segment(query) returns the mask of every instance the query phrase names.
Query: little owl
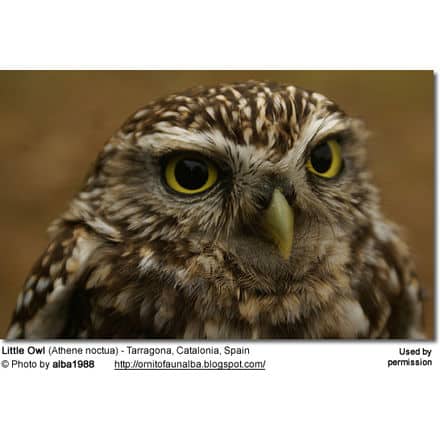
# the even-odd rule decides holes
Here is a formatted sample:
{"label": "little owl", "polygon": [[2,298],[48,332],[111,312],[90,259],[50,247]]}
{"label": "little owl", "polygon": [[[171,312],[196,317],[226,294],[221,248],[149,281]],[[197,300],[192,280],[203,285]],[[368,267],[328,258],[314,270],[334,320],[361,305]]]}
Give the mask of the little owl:
{"label": "little owl", "polygon": [[23,285],[7,338],[344,338],[421,338],[422,297],[410,254],[401,239],[397,227],[384,218],[379,208],[377,188],[372,184],[365,156],[366,133],[361,122],[346,115],[336,104],[320,94],[290,86],[261,82],[251,82],[198,89],[160,99],[134,113],[104,147],[84,184],[67,209],[49,228],[51,241]]}

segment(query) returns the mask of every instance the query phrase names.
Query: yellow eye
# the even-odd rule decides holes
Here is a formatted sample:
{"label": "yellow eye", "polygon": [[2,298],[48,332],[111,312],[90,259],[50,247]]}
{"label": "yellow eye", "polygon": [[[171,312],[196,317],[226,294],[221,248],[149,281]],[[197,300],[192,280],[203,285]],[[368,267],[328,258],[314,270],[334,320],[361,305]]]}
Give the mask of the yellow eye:
{"label": "yellow eye", "polygon": [[176,192],[184,194],[197,194],[205,191],[211,188],[218,180],[218,171],[216,166],[209,160],[189,154],[182,154],[170,158],[165,165],[164,174],[167,185]]}
{"label": "yellow eye", "polygon": [[317,145],[312,151],[309,159],[306,165],[307,169],[318,176],[326,178],[332,178],[338,175],[342,168],[343,163],[340,145],[336,140],[328,140]]}

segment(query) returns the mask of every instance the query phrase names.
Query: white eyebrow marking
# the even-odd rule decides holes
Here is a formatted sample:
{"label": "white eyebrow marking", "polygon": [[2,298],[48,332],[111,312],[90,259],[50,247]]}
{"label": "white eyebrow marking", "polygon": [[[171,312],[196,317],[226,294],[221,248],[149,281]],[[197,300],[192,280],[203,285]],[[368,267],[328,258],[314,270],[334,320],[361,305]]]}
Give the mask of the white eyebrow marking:
{"label": "white eyebrow marking", "polygon": [[257,148],[253,145],[244,145],[236,144],[222,134],[220,130],[214,129],[197,132],[193,132],[179,127],[169,126],[165,132],[149,134],[143,136],[138,139],[138,145],[146,150],[153,155],[161,155],[178,150],[183,151],[195,151],[193,152],[220,154],[230,158],[231,147],[237,154],[237,161],[240,156],[248,161],[251,157],[253,161],[262,163],[269,160],[271,152],[270,148]]}
{"label": "white eyebrow marking", "polygon": [[291,149],[291,157],[295,157],[298,158],[302,156],[311,142],[318,142],[330,134],[347,129],[348,125],[349,125],[347,119],[342,117],[337,112],[323,117],[317,117],[313,115],[306,122],[303,126],[298,139],[294,148]]}

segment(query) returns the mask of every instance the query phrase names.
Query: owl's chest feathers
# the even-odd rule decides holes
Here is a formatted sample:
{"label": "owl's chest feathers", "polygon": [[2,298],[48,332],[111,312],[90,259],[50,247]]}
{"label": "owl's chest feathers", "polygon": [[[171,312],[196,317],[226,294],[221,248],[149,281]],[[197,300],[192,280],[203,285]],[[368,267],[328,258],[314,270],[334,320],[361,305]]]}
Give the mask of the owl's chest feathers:
{"label": "owl's chest feathers", "polygon": [[[130,269],[130,260],[119,259],[119,269],[111,272],[117,274],[118,284],[109,282],[110,273],[105,274],[105,265],[100,265],[98,270],[90,275],[88,286],[96,292],[90,296],[90,323],[93,335],[103,337],[112,329],[119,328],[120,333],[116,337],[129,337],[128,332],[146,337],[211,338],[318,337],[349,337],[366,336],[369,329],[369,320],[351,291],[350,276],[346,268],[347,255],[341,249],[338,258],[330,252],[327,256],[319,259],[319,264],[311,264],[301,277],[286,276],[275,279],[247,268],[231,264],[223,258],[221,266],[213,255],[194,258],[179,269],[166,264],[158,265],[152,262],[150,253],[144,251],[144,260]],[[133,277],[140,264],[142,269],[140,276]]]}

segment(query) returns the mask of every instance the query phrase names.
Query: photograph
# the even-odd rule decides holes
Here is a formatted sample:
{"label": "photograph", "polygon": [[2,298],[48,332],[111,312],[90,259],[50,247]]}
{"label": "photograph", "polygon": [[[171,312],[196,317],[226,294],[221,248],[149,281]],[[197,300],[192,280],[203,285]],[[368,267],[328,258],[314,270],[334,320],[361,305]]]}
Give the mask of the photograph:
{"label": "photograph", "polygon": [[392,4],[377,0],[364,5],[351,2],[223,2],[213,5],[202,2],[77,2],[73,5],[44,0],[40,2],[10,2],[1,7],[0,140],[3,156],[0,165],[0,241],[2,245],[0,272],[0,409],[3,437],[15,439],[135,438],[143,435],[186,440],[240,438],[255,440],[385,438],[407,440],[436,438],[436,398],[440,394],[438,366],[438,149],[438,14],[430,4]]}
{"label": "photograph", "polygon": [[398,339],[407,340],[434,339],[434,74],[432,70],[47,70],[0,70],[0,142],[4,156],[1,165],[1,239],[4,253],[0,271],[0,332],[5,339],[188,339],[192,340],[321,339]]}

